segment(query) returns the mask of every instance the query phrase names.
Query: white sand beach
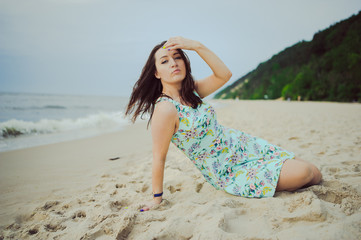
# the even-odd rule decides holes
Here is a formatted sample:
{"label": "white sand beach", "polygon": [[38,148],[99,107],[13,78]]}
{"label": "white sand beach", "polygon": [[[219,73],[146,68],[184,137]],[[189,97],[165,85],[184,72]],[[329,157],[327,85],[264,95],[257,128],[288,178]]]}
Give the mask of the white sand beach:
{"label": "white sand beach", "polygon": [[164,200],[160,206],[147,212],[139,212],[142,203],[152,199],[151,171],[152,161],[152,146],[150,128],[146,131],[146,122],[140,122],[122,131],[91,138],[0,153],[0,239],[208,239],[361,239],[361,104],[354,103],[265,101],[237,100],[211,100],[217,104],[216,111],[220,124],[237,129],[261,138],[295,153],[297,157],[313,162],[323,172],[322,184],[292,192],[279,192],[273,198],[251,199],[234,196],[212,187],[181,151],[171,144],[167,157],[164,180]]}

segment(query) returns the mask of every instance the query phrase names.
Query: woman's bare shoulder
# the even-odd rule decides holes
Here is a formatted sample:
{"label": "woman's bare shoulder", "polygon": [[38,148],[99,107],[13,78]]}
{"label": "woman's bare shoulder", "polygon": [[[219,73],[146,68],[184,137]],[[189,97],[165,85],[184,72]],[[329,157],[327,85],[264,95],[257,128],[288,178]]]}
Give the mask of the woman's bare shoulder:
{"label": "woman's bare shoulder", "polygon": [[156,104],[155,107],[153,114],[153,118],[156,117],[156,118],[160,117],[162,118],[173,117],[177,115],[177,111],[175,105],[169,101],[161,101]]}

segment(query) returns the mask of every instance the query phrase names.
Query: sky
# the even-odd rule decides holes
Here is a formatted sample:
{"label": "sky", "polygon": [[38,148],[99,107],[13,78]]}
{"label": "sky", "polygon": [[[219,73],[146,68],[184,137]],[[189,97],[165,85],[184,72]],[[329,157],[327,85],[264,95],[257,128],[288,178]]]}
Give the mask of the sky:
{"label": "sky", "polygon": [[[305,0],[301,1],[279,0],[258,0],[254,1],[236,0],[184,0],[180,1],[146,0],[0,0],[0,92],[15,92],[82,95],[130,96],[133,87],[139,76],[152,48],[157,44],[174,36],[181,36],[199,41],[219,56],[232,72],[233,76],[225,86],[227,86],[254,69],[260,64],[279,52],[303,40],[310,41],[315,33],[351,16],[361,10],[361,0]],[[186,51],[191,61],[192,74],[196,80],[206,77],[212,73],[206,63],[193,51]]]}

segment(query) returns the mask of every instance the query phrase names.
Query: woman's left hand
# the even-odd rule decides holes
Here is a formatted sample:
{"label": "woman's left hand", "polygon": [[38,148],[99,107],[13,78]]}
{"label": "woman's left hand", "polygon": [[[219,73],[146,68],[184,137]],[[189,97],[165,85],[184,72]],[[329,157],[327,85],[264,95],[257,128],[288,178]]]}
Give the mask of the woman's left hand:
{"label": "woman's left hand", "polygon": [[141,212],[146,211],[148,211],[158,206],[159,206],[159,203],[160,205],[163,199],[161,198],[159,199],[154,199],[151,201],[147,202],[143,204],[142,203],[143,207],[140,210]]}
{"label": "woman's left hand", "polygon": [[200,43],[197,41],[189,39],[184,38],[180,36],[176,36],[178,37],[171,37],[163,46],[164,49],[174,50],[176,49],[195,50],[200,46]]}

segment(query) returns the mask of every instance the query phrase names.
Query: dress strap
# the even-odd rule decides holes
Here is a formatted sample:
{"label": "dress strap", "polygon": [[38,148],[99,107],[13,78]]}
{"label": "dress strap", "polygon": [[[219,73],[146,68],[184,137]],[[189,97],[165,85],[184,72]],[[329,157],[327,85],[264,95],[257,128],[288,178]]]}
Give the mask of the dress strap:
{"label": "dress strap", "polygon": [[165,101],[169,101],[173,103],[174,104],[176,104],[176,101],[175,101],[169,96],[163,93],[162,93],[158,99],[157,99],[155,104],[159,103],[157,102]]}
{"label": "dress strap", "polygon": [[[173,100],[171,97],[164,93],[161,93],[161,94],[158,99],[157,99],[155,104],[162,101],[167,100],[171,102],[176,104],[176,106],[178,102]],[[193,92],[193,93],[200,98],[201,98],[195,89]]]}

